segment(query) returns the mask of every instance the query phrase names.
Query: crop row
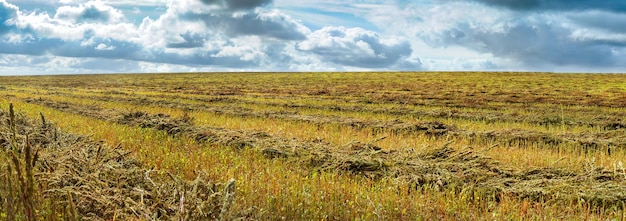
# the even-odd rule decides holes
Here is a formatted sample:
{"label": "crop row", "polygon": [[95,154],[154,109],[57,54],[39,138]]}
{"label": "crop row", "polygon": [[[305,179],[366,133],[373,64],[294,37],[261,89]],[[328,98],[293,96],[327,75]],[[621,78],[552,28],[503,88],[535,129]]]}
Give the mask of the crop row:
{"label": "crop row", "polygon": [[483,198],[487,197],[495,200],[502,195],[513,195],[522,199],[542,200],[583,200],[597,206],[615,206],[626,199],[626,189],[621,183],[625,181],[624,170],[611,171],[589,164],[583,173],[552,168],[542,168],[518,171],[509,169],[471,149],[454,150],[446,145],[424,153],[416,153],[409,149],[387,151],[371,143],[353,142],[341,148],[333,147],[322,141],[310,142],[271,136],[267,134],[253,131],[240,131],[194,125],[189,118],[172,118],[168,115],[139,112],[126,113],[117,111],[68,104],[42,103],[61,110],[128,125],[162,130],[173,136],[184,136],[193,138],[199,142],[207,142],[235,148],[252,148],[259,151],[269,158],[285,158],[297,165],[306,165],[313,170],[334,171],[342,171],[375,179],[392,178],[411,186],[417,190],[425,186],[441,189],[452,189],[468,196]]}

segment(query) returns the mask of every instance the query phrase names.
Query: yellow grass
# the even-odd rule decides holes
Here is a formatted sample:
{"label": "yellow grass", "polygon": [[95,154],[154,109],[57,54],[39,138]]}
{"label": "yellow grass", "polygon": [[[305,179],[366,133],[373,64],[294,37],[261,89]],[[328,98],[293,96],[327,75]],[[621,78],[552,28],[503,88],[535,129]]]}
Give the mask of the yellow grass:
{"label": "yellow grass", "polygon": [[[252,149],[239,150],[210,143],[199,143],[190,136],[170,136],[163,131],[120,124],[64,111],[26,101],[39,99],[79,106],[125,111],[142,111],[153,114],[162,113],[177,117],[188,114],[196,125],[224,128],[240,131],[263,131],[270,135],[304,142],[321,140],[340,150],[353,141],[370,142],[385,136],[374,144],[388,150],[414,149],[418,153],[439,148],[449,141],[454,149],[473,148],[503,165],[517,170],[551,167],[583,172],[585,164],[593,161],[595,165],[611,169],[626,158],[626,151],[620,148],[584,152],[578,144],[550,144],[539,142],[511,143],[500,140],[471,141],[464,135],[432,136],[420,133],[406,134],[355,128],[341,123],[314,123],[281,116],[282,112],[295,116],[322,117],[386,122],[397,120],[408,123],[439,121],[464,131],[479,132],[517,130],[540,132],[553,136],[568,134],[589,134],[609,131],[602,125],[620,122],[625,115],[626,79],[618,75],[572,75],[516,73],[228,73],[224,74],[189,74],[5,77],[6,86],[0,90],[0,106],[7,107],[10,101],[31,118],[37,118],[40,112],[65,131],[80,134],[87,134],[112,146],[119,144],[131,151],[147,167],[163,169],[190,180],[202,171],[217,182],[225,182],[231,178],[238,181],[236,205],[240,210],[255,206],[263,219],[276,220],[328,219],[335,220],[423,220],[440,219],[459,220],[560,219],[600,219],[621,218],[623,208],[608,209],[587,207],[583,204],[564,204],[532,201],[505,196],[501,199],[466,199],[452,190],[423,187],[418,193],[409,185],[390,178],[372,179],[341,172],[312,170],[306,166],[290,164],[289,160],[265,158],[259,151]],[[240,110],[258,115],[242,115],[237,112],[213,112],[217,110]],[[278,113],[278,118],[264,117],[258,113]],[[145,98],[149,103],[142,104],[133,98]],[[197,107],[190,111],[184,106]],[[621,137],[608,137],[616,141]]]}

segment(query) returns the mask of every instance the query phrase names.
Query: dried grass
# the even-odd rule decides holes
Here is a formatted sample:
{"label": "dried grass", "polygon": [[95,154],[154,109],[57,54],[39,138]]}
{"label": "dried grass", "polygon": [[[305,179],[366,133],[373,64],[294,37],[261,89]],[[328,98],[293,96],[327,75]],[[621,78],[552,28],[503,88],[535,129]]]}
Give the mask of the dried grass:
{"label": "dried grass", "polygon": [[[511,195],[535,201],[554,201],[572,203],[584,202],[603,207],[619,206],[626,198],[626,182],[623,169],[611,171],[598,167],[581,172],[552,168],[535,168],[519,170],[508,168],[470,148],[460,150],[454,149],[446,145],[431,152],[417,153],[410,149],[406,149],[390,151],[384,150],[372,143],[354,142],[342,147],[334,147],[322,141],[303,141],[271,136],[261,132],[228,130],[223,128],[203,127],[193,125],[191,120],[183,118],[176,119],[164,114],[149,114],[141,112],[118,113],[113,122],[162,130],[172,135],[193,137],[200,142],[208,142],[236,148],[256,148],[269,159],[281,158],[299,165],[306,165],[312,170],[344,172],[376,179],[393,179],[410,186],[417,191],[423,187],[454,191],[474,199],[492,199],[498,201],[502,195]],[[464,131],[435,122],[416,125],[393,122],[382,127],[410,131],[425,131],[434,135],[448,133],[452,135],[472,137],[483,140],[492,139],[511,143],[533,143],[556,144],[566,142],[580,142],[581,135],[563,135],[555,136],[539,132],[519,130],[490,131],[477,133]],[[371,127],[382,122],[373,124],[363,122],[356,124]],[[601,135],[584,135],[597,140]],[[96,110],[89,116],[101,116]]]}
{"label": "dried grass", "polygon": [[[409,123],[398,120],[383,121],[377,120],[360,120],[346,117],[313,115],[302,115],[286,112],[257,112],[235,108],[221,107],[187,106],[174,102],[163,104],[150,102],[150,104],[173,106],[177,108],[192,109],[200,109],[205,111],[229,114],[237,116],[281,119],[305,122],[316,125],[340,125],[361,130],[371,130],[374,135],[384,132],[390,132],[396,135],[409,135],[422,134],[439,138],[452,136],[468,138],[469,141],[475,144],[482,144],[494,141],[513,146],[523,146],[529,144],[537,144],[548,147],[565,144],[572,146],[577,146],[584,152],[602,151],[610,154],[612,150],[626,148],[626,130],[617,126],[609,131],[590,133],[575,133],[553,134],[542,132],[518,129],[514,129],[487,131],[472,131],[459,128],[454,125],[450,125],[435,121],[431,122],[425,122]],[[142,127],[154,128],[166,131],[170,134],[179,134],[182,129],[176,125],[188,126],[192,122],[190,118],[168,119],[173,122],[162,122],[170,116],[156,116],[151,119],[143,119],[140,123],[126,122],[143,116],[126,116],[118,111],[103,109],[96,106],[77,106],[70,103],[49,101],[44,99],[26,99],[27,102],[36,103],[57,109],[95,118],[106,120],[117,119],[117,123],[138,125]],[[145,112],[135,112],[131,114],[145,115]],[[128,98],[132,100],[141,98]],[[242,143],[242,147],[247,145]]]}
{"label": "dried grass", "polygon": [[0,127],[2,132],[0,139],[3,146],[3,153],[11,160],[0,161],[0,167],[7,172],[0,173],[0,197],[4,203],[1,208],[1,214],[5,214],[8,220],[20,219],[34,220],[44,218],[50,220],[60,219],[73,220],[126,220],[130,219],[151,220],[217,220],[252,219],[253,210],[238,213],[232,211],[235,181],[231,180],[227,184],[213,183],[201,172],[194,181],[185,181],[165,171],[160,171],[143,168],[140,163],[131,157],[132,153],[124,150],[119,146],[112,148],[100,142],[92,141],[87,137],[66,133],[57,129],[42,117],[40,123],[35,123],[19,114],[14,114],[12,107],[9,112],[0,110]]}
{"label": "dried grass", "polygon": [[[373,143],[353,142],[338,148],[322,141],[302,141],[271,136],[261,132],[246,132],[210,127],[197,127],[186,122],[178,125],[186,136],[196,137],[198,141],[205,141],[235,148],[256,148],[270,159],[281,158],[300,165],[306,165],[313,170],[345,172],[376,179],[395,179],[417,190],[424,186],[442,190],[453,190],[468,197],[479,199],[493,199],[497,201],[503,195],[515,196],[519,198],[542,202],[553,201],[572,203],[584,202],[600,207],[620,206],[626,199],[626,181],[623,168],[611,171],[596,166],[592,163],[586,166],[587,170],[579,172],[547,167],[522,170],[508,168],[481,154],[481,152],[468,147],[460,150],[454,149],[446,145],[425,153],[417,153],[410,149],[396,150],[392,151],[384,150]],[[131,114],[124,115],[142,116],[127,122],[143,125],[145,121],[155,121],[155,117],[162,118],[158,122],[185,122],[181,120],[174,120],[165,115]],[[543,139],[539,136],[531,139]],[[157,124],[154,129],[161,128]]]}

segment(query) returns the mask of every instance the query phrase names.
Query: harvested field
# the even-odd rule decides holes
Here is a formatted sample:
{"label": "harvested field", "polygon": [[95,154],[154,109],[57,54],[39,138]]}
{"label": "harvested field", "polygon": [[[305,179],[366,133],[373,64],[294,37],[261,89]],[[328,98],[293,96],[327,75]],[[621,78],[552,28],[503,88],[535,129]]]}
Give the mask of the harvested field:
{"label": "harvested field", "polygon": [[[622,163],[626,156],[626,129],[621,121],[626,115],[621,98],[626,98],[626,90],[615,89],[624,80],[611,75],[572,75],[492,73],[442,73],[244,74],[131,75],[31,77],[10,77],[0,95],[4,103],[12,102],[28,113],[18,118],[34,129],[20,129],[20,143],[24,143],[27,133],[33,147],[39,151],[33,176],[41,190],[36,196],[43,207],[60,216],[74,215],[86,219],[179,219],[218,219],[222,216],[245,219],[292,220],[313,219],[350,220],[462,219],[466,220],[517,219],[623,219],[626,196],[626,172]],[[7,150],[16,145],[11,140],[11,126],[5,126],[2,142]],[[4,210],[25,218],[29,210],[4,206]],[[255,79],[256,83],[238,84],[235,79]],[[471,81],[477,77],[486,77],[488,81]],[[39,112],[44,113],[45,124],[41,122]],[[46,129],[53,124],[62,129]],[[233,177],[237,185],[229,189]],[[236,199],[226,198],[236,192]],[[67,141],[55,141],[60,136]],[[61,204],[51,204],[54,198]]]}
{"label": "harvested field", "polygon": [[63,219],[67,220],[160,219],[172,220],[177,219],[191,220],[218,219],[223,220],[251,218],[253,210],[237,214],[230,210],[234,195],[235,179],[225,184],[214,183],[201,174],[194,180],[185,181],[167,172],[145,168],[131,156],[132,152],[125,150],[120,146],[112,147],[84,136],[66,133],[46,121],[45,116],[41,115],[41,121],[36,123],[20,114],[15,114],[11,106],[10,111],[0,110],[0,126],[3,132],[0,140],[6,160],[1,160],[2,178],[0,185],[0,196],[3,201],[2,207],[3,215],[10,220]]}
{"label": "harvested field", "polygon": [[[374,136],[386,131],[395,135],[409,135],[422,134],[437,137],[445,136],[452,137],[467,137],[469,141],[473,143],[477,142],[494,141],[510,146],[515,145],[541,144],[553,148],[561,144],[567,144],[576,146],[584,153],[592,151],[602,151],[610,154],[612,150],[618,149],[622,150],[626,148],[626,131],[618,126],[612,126],[605,131],[596,133],[584,132],[579,134],[563,133],[555,135],[543,132],[515,129],[495,131],[483,131],[477,132],[458,128],[454,125],[449,125],[439,122],[425,122],[407,123],[397,119],[389,121],[373,120],[368,121],[345,117],[333,116],[320,116],[302,115],[295,113],[271,113],[265,112],[256,114],[253,110],[229,111],[224,111],[202,108],[201,110],[244,117],[279,119],[304,122],[308,124],[317,125],[331,124],[371,131]],[[97,106],[84,106],[63,102],[56,102],[40,99],[25,99],[24,102],[41,104],[53,108],[102,119],[110,119],[118,117],[110,110],[104,110]],[[178,129],[169,124],[170,129]],[[195,110],[188,107],[182,110]],[[160,125],[160,127],[168,127],[168,125]],[[123,119],[133,116],[124,116]]]}
{"label": "harvested field", "polygon": [[[108,117],[117,123],[161,130],[172,136],[181,135],[191,137],[200,142],[208,142],[234,148],[254,148],[270,159],[277,158],[286,158],[295,164],[306,165],[314,170],[333,171],[343,171],[373,179],[392,178],[416,188],[426,185],[438,188],[450,188],[472,197],[491,198],[496,199],[502,194],[515,196],[525,199],[563,201],[571,202],[582,199],[592,203],[596,206],[619,206],[621,202],[626,201],[626,179],[623,169],[612,171],[590,164],[586,166],[585,171],[577,172],[551,168],[534,168],[530,170],[517,171],[507,168],[471,149],[455,150],[446,145],[428,152],[418,154],[411,150],[387,151],[371,143],[353,142],[343,147],[334,147],[322,142],[307,142],[270,136],[263,132],[249,131],[236,131],[227,129],[195,126],[188,118],[174,118],[164,114],[153,115],[143,112],[130,112]],[[420,125],[415,128],[434,129],[443,127],[439,125]],[[548,139],[531,133],[523,140],[540,139]],[[106,116],[99,114],[101,110],[94,110],[93,116]]]}

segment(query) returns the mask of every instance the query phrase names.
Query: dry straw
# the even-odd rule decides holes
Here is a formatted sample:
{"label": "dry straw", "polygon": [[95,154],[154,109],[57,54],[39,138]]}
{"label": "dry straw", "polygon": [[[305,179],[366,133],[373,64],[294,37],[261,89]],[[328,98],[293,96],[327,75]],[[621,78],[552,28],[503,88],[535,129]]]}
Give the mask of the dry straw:
{"label": "dry straw", "polygon": [[4,119],[0,125],[1,131],[0,142],[4,147],[5,160],[0,162],[4,172],[0,174],[0,197],[3,201],[0,214],[5,214],[7,220],[124,220],[131,219],[154,220],[215,220],[252,219],[252,213],[237,213],[233,211],[235,181],[231,180],[226,184],[212,183],[200,170],[198,177],[193,181],[186,181],[164,171],[156,171],[142,168],[140,163],[131,157],[130,153],[119,146],[112,148],[83,136],[65,133],[47,122],[42,114],[40,126],[21,115],[15,113],[11,104],[8,112],[0,109],[0,118]]}

